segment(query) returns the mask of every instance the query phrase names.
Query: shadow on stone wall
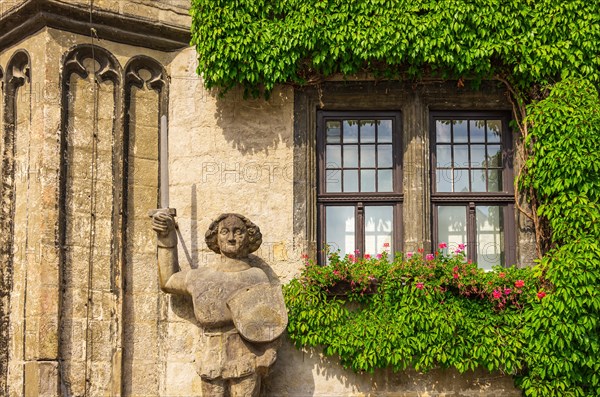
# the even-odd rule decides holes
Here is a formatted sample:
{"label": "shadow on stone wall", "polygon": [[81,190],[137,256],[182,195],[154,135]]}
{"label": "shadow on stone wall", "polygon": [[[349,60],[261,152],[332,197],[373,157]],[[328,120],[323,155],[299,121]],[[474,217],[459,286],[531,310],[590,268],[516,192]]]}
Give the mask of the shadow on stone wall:
{"label": "shadow on stone wall", "polygon": [[293,90],[289,88],[275,89],[268,101],[262,98],[254,99],[244,99],[243,90],[238,88],[234,88],[222,97],[217,99],[217,109],[215,115],[218,127],[222,128],[224,137],[231,147],[244,155],[262,153],[268,156],[270,151],[283,146],[290,148],[293,144],[292,119],[293,107]]}
{"label": "shadow on stone wall", "polygon": [[377,370],[373,373],[355,373],[342,367],[337,358],[323,356],[320,349],[297,350],[286,337],[279,352],[278,359],[264,385],[265,396],[292,397],[337,396],[448,396],[463,397],[481,395],[511,397],[521,396],[521,392],[514,385],[511,377],[497,373],[491,373],[483,369],[479,369],[461,374],[453,369],[435,369],[423,374],[411,369],[395,372],[390,369]]}

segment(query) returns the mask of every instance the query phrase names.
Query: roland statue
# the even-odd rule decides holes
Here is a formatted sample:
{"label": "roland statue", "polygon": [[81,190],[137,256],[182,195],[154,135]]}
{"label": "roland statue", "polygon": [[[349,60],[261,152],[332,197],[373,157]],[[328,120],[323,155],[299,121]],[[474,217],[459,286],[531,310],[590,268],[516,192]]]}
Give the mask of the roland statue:
{"label": "roland statue", "polygon": [[170,294],[188,295],[192,298],[194,315],[202,329],[202,344],[196,352],[196,367],[202,382],[202,397],[254,397],[259,395],[262,378],[267,374],[269,368],[275,361],[280,336],[287,326],[287,314],[280,285],[277,277],[269,266],[259,258],[250,254],[259,248],[262,242],[262,236],[258,226],[242,215],[230,213],[222,214],[213,221],[206,233],[205,238],[208,247],[217,254],[207,266],[180,271],[177,253],[177,237],[174,218],[166,211],[158,210],[152,217],[152,226],[157,235],[159,277],[161,289]]}

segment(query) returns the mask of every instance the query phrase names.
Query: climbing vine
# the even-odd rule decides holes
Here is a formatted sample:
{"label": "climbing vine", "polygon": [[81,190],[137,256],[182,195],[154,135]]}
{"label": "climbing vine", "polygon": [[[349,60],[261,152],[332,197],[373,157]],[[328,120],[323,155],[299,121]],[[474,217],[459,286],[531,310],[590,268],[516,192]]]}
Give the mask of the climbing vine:
{"label": "climbing vine", "polygon": [[600,164],[597,160],[600,149],[600,2],[585,0],[279,0],[192,0],[192,42],[198,53],[198,70],[207,88],[217,87],[225,91],[239,84],[251,96],[267,95],[278,84],[306,85],[319,83],[332,76],[368,72],[377,79],[419,79],[432,76],[463,81],[499,80],[505,83],[514,107],[514,120],[523,140],[518,154],[522,168],[517,171],[517,208],[534,223],[540,262],[533,269],[497,269],[487,274],[464,262],[459,254],[441,251],[429,261],[425,252],[410,257],[357,259],[334,257],[328,268],[310,264],[285,289],[290,318],[289,335],[298,346],[323,346],[326,354],[338,355],[344,365],[360,372],[382,367],[427,369],[436,366],[454,367],[461,371],[479,366],[512,374],[527,396],[600,396]]}
{"label": "climbing vine", "polygon": [[250,93],[257,95],[281,83],[310,84],[337,73],[348,75],[366,71],[384,78],[417,78],[428,73],[450,78],[484,79],[499,76],[505,78],[517,89],[533,95],[534,89],[570,76],[585,76],[595,83],[600,82],[600,15],[598,2],[586,0],[365,0],[359,1],[337,0],[192,0],[192,42],[198,53],[198,71],[203,77],[207,87],[229,88],[240,83]]}

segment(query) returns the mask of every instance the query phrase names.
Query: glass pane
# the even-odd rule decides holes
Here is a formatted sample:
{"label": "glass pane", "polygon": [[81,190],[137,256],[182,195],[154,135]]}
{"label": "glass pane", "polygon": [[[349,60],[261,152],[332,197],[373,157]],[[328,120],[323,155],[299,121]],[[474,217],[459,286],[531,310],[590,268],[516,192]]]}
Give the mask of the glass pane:
{"label": "glass pane", "polygon": [[346,192],[358,192],[358,170],[344,170],[343,173],[343,191]]}
{"label": "glass pane", "polygon": [[343,143],[358,143],[358,120],[344,120],[343,125]]}
{"label": "glass pane", "polygon": [[326,145],[326,168],[341,168],[341,145]]}
{"label": "glass pane", "polygon": [[376,163],[375,158],[375,145],[361,145],[361,156],[360,163],[361,167],[375,167]]}
{"label": "glass pane", "polygon": [[392,170],[379,170],[378,173],[378,191],[381,192],[392,192],[393,190],[393,174]]}
{"label": "glass pane", "polygon": [[468,192],[469,190],[469,171],[467,170],[454,170],[454,192]]}
{"label": "glass pane", "polygon": [[344,146],[343,149],[343,162],[344,168],[349,168],[358,167],[358,146],[356,145],[350,145],[348,146]]}
{"label": "glass pane", "polygon": [[494,169],[495,170],[488,170],[488,191],[493,192],[502,191],[503,189],[502,176],[502,170],[498,170]]}
{"label": "glass pane", "polygon": [[485,153],[486,146],[484,145],[471,145],[471,157],[470,166],[473,167],[485,167],[486,154]]}
{"label": "glass pane", "polygon": [[328,170],[326,173],[326,192],[342,192],[341,177],[341,170]]}
{"label": "glass pane", "polygon": [[393,240],[393,206],[365,206],[364,210],[365,224],[365,250],[364,254],[368,254],[372,256],[386,252],[390,255],[394,253]]}
{"label": "glass pane", "polygon": [[329,247],[330,252],[334,252],[339,251],[342,256],[346,254],[354,254],[355,246],[355,220],[354,215],[355,211],[353,206],[330,206],[325,208],[326,217],[325,224],[325,242]]}
{"label": "glass pane", "polygon": [[393,162],[392,145],[379,145],[378,148],[378,167],[384,168],[387,167],[391,167],[393,166]]}
{"label": "glass pane", "polygon": [[360,135],[361,143],[368,143],[375,142],[375,121],[371,120],[363,120],[361,121],[360,130]]}
{"label": "glass pane", "polygon": [[380,120],[376,123],[378,123],[378,142],[383,143],[391,143],[392,141],[392,120]]}
{"label": "glass pane", "polygon": [[436,120],[436,143],[451,143],[451,120]]}
{"label": "glass pane", "polygon": [[502,167],[502,154],[501,147],[498,145],[488,145],[488,167]]}
{"label": "glass pane", "polygon": [[503,221],[503,207],[497,206],[476,206],[477,253],[476,262],[480,268],[491,270],[493,265],[501,265],[504,261],[504,244]]}
{"label": "glass pane", "polygon": [[451,145],[437,145],[436,156],[436,167],[452,167],[451,152]]}
{"label": "glass pane", "polygon": [[502,126],[501,120],[488,120],[487,123],[487,136],[488,142],[500,142],[501,140],[501,124]]}
{"label": "glass pane", "polygon": [[485,142],[485,120],[471,120],[470,123],[470,138],[471,142]]}
{"label": "glass pane", "polygon": [[438,228],[437,233],[438,239],[438,243],[445,242],[448,246],[448,252],[452,252],[456,250],[459,244],[467,244],[467,219],[466,215],[467,211],[465,206],[438,206],[437,210]]}
{"label": "glass pane", "polygon": [[468,150],[469,146],[467,145],[457,145],[455,146],[454,147],[454,166],[457,167],[469,167],[469,157]]}
{"label": "glass pane", "polygon": [[440,170],[436,170],[436,192],[452,192],[452,169],[442,169]]}
{"label": "glass pane", "polygon": [[375,192],[376,190],[375,182],[376,172],[375,170],[361,170],[361,192]]}
{"label": "glass pane", "polygon": [[454,120],[453,123],[453,142],[467,142],[468,140],[467,124],[467,120]]}
{"label": "glass pane", "polygon": [[471,171],[471,191],[476,192],[486,192],[486,169],[475,169]]}
{"label": "glass pane", "polygon": [[340,143],[341,139],[341,133],[340,122],[338,121],[327,121],[326,124],[326,142],[329,143]]}

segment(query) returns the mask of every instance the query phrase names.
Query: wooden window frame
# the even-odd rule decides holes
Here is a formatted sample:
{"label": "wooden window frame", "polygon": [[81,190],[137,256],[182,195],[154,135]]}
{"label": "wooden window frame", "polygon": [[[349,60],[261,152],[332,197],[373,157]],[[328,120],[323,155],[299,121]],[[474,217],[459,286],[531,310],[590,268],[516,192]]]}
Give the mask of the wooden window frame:
{"label": "wooden window frame", "polygon": [[[402,120],[400,111],[333,111],[317,110],[317,203],[318,225],[317,229],[318,253],[317,258],[322,265],[326,263],[325,241],[326,231],[325,225],[326,213],[326,207],[335,206],[355,206],[355,238],[356,248],[362,256],[365,250],[364,233],[364,206],[393,206],[394,223],[392,235],[394,251],[402,251],[402,204],[403,200],[402,185]],[[330,193],[326,192],[326,172],[325,153],[326,149],[325,134],[325,122],[331,120],[347,120],[349,119],[392,119],[393,187],[392,192],[340,192]]]}
{"label": "wooden window frame", "polygon": [[[516,263],[516,230],[514,208],[515,198],[513,182],[513,143],[511,130],[509,124],[511,119],[509,112],[499,111],[431,111],[429,115],[430,148],[431,158],[431,193],[430,197],[432,208],[431,218],[432,222],[432,238],[433,246],[437,247],[440,242],[438,236],[438,228],[439,224],[437,207],[442,205],[451,206],[464,206],[466,211],[467,227],[467,259],[476,262],[476,249],[468,248],[477,245],[475,210],[477,205],[490,205],[499,206],[503,209],[504,255],[504,262],[500,265],[507,266]],[[441,119],[492,120],[501,120],[502,126],[501,141],[503,166],[502,171],[502,190],[495,192],[437,192],[436,169],[437,160],[436,141],[436,121]],[[466,145],[471,145],[470,140]],[[451,139],[451,145],[455,144]]]}

